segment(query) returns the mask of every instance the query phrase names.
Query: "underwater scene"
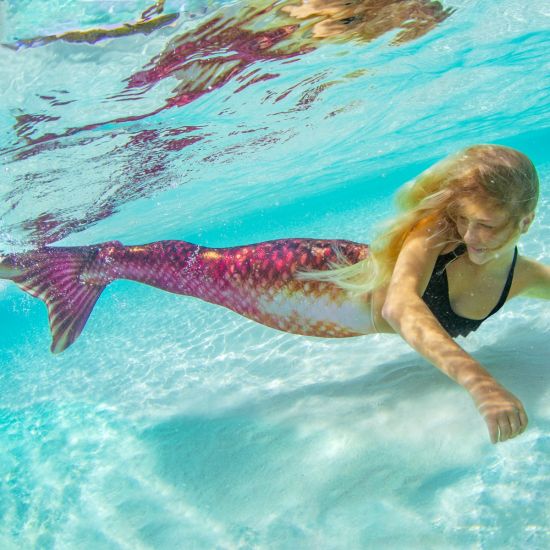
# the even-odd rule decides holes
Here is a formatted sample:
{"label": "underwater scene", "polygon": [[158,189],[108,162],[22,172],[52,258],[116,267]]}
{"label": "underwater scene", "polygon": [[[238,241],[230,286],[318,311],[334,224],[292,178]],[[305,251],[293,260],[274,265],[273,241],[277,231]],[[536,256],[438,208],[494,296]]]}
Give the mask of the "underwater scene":
{"label": "underwater scene", "polygon": [[[100,295],[80,336],[63,353],[54,353],[46,306],[8,280],[0,278],[0,549],[89,549],[485,549],[550,547],[550,309],[547,301],[517,298],[458,343],[522,401],[530,423],[521,436],[492,446],[485,425],[469,395],[394,334],[377,334],[348,338],[323,338],[289,333],[254,322],[223,307],[128,280],[114,279]],[[0,257],[46,247],[82,247],[111,240],[131,246],[176,239],[220,249],[279,239],[340,239],[367,244],[394,213],[395,190],[441,159],[471,144],[494,143],[519,149],[535,163],[541,183],[536,219],[518,244],[520,254],[550,264],[550,13],[547,2],[468,0],[217,0],[0,0]]]}

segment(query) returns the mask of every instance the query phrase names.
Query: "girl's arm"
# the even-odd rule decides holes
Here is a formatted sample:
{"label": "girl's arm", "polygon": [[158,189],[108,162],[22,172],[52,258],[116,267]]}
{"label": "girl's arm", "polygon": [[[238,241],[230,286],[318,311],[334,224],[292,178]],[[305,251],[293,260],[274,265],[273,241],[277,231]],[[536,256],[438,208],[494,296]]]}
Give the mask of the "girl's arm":
{"label": "girl's arm", "polygon": [[421,297],[432,273],[437,257],[446,244],[431,237],[437,230],[433,223],[424,223],[416,227],[407,238],[398,257],[382,310],[383,317],[413,348],[445,374],[462,386],[469,392],[486,422],[492,442],[504,441],[517,435],[525,430],[528,421],[522,403],[497,382],[486,369],[456,343],[442,327]]}

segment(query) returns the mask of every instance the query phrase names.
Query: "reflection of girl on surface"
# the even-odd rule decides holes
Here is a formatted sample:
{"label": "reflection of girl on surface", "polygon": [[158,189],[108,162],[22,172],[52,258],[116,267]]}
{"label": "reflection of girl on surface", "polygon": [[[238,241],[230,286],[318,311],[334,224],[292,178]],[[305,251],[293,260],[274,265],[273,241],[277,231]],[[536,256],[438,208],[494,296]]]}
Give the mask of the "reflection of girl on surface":
{"label": "reflection of girl on surface", "polygon": [[430,362],[466,389],[470,394],[487,423],[492,441],[505,441],[526,429],[527,419],[522,404],[451,338],[474,330],[508,300],[519,295],[550,299],[550,267],[518,255],[515,243],[532,223],[538,196],[538,178],[533,164],[519,151],[491,144],[469,147],[430,168],[401,190],[398,199],[403,210],[386,232],[369,246],[342,240],[288,239],[230,248],[207,248],[180,241],[165,241],[139,246],[124,246],[117,241],[82,247],[54,247],[0,257],[0,277],[11,279],[23,289],[47,303],[55,353],[75,342],[103,288],[116,278],[130,279],[224,306],[260,323],[288,332],[325,337],[357,336],[379,332],[397,333]]}

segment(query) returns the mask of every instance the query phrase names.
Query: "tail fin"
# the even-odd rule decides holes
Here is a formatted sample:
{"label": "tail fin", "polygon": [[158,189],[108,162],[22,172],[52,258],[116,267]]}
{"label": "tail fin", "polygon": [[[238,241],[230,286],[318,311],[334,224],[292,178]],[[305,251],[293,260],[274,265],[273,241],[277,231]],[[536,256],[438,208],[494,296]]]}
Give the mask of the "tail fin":
{"label": "tail fin", "polygon": [[42,300],[47,306],[52,337],[51,352],[56,353],[62,352],[76,340],[82,331],[95,304],[106,285],[84,282],[81,278],[84,269],[96,255],[100,248],[94,246],[86,247],[45,248],[26,253],[9,255],[0,259],[0,277],[11,279],[24,291]]}

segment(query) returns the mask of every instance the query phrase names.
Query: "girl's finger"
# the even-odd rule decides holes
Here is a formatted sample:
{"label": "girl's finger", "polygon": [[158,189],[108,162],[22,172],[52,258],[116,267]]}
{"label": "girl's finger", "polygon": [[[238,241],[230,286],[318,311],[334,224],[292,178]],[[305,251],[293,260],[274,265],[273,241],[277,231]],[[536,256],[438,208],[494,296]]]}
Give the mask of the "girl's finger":
{"label": "girl's finger", "polygon": [[501,442],[509,439],[513,433],[507,414],[499,419],[498,423],[499,429],[499,439]]}
{"label": "girl's finger", "polygon": [[494,420],[486,419],[486,421],[491,441],[494,444],[498,442],[499,438],[499,428],[497,422]]}
{"label": "girl's finger", "polygon": [[511,435],[516,435],[521,432],[520,431],[521,427],[521,422],[519,416],[519,411],[515,411],[508,414],[508,419],[511,429]]}

